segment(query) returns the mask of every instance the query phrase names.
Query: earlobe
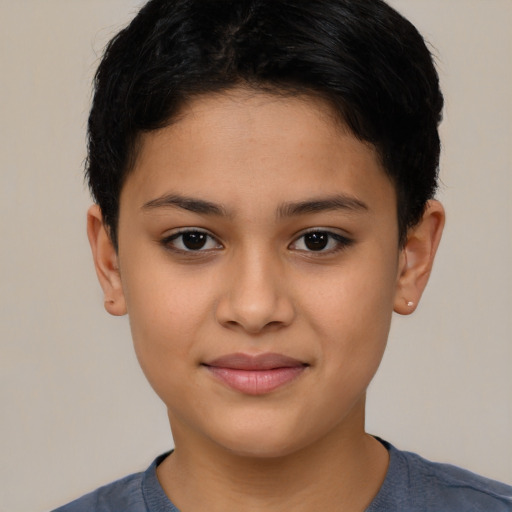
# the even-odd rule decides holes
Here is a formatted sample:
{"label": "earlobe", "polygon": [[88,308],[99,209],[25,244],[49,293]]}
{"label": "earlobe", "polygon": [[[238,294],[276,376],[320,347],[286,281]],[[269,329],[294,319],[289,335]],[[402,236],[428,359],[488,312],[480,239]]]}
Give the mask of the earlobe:
{"label": "earlobe", "polygon": [[428,281],[432,268],[435,256],[441,237],[445,220],[445,212],[441,203],[430,199],[420,222],[409,230],[406,243],[403,248],[400,257],[399,271],[394,308],[395,312],[405,315],[412,313],[416,308]]}
{"label": "earlobe", "polygon": [[103,220],[101,210],[98,205],[94,205],[89,208],[87,216],[87,232],[97,275],[105,297],[105,308],[111,315],[120,316],[127,314],[126,306],[118,263],[118,256]]}

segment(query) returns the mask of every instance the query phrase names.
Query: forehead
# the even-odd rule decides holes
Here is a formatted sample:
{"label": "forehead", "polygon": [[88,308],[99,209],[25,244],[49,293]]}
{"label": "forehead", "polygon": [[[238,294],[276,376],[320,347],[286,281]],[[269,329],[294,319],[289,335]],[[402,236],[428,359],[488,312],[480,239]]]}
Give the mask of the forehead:
{"label": "forehead", "polygon": [[387,192],[387,202],[395,203],[393,187],[383,170],[376,150],[371,145],[357,139],[339,120],[327,102],[309,95],[286,96],[243,89],[235,89],[227,92],[201,96],[190,102],[168,127],[141,135],[136,163],[123,189],[121,204],[128,198],[142,204],[164,193],[178,192],[190,196],[201,194],[216,202],[245,204],[251,197],[280,202],[336,192],[353,196],[368,195],[370,191]]}

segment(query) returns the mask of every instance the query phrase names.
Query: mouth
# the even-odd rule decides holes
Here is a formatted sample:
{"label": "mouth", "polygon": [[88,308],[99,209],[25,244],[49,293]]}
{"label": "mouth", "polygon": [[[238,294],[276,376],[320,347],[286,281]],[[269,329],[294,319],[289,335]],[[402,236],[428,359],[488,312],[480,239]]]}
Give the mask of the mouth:
{"label": "mouth", "polygon": [[239,353],[224,356],[202,364],[213,376],[232,389],[248,395],[261,395],[269,393],[295,380],[310,366],[306,363],[290,357],[274,353],[266,353],[255,356]]}

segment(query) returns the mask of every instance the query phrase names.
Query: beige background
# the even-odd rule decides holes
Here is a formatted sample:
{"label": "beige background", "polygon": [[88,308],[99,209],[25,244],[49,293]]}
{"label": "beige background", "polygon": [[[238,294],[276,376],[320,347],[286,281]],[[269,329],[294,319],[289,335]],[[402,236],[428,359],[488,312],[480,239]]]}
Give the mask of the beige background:
{"label": "beige background", "polygon": [[[115,478],[140,469],[172,445],[164,409],[146,383],[133,355],[127,321],[110,317],[103,311],[102,295],[96,281],[85,236],[85,211],[90,201],[80,176],[85,152],[84,136],[91,80],[102,46],[135,12],[138,0],[0,0],[0,234],[0,385],[1,415],[0,510],[6,512],[45,511]],[[512,484],[512,201],[512,0],[395,0],[391,3],[407,14],[435,47],[447,102],[443,127],[442,188],[440,195],[448,210],[448,223],[434,275],[418,312],[410,318],[395,318],[388,353],[369,394],[368,430],[431,459],[451,462]]]}

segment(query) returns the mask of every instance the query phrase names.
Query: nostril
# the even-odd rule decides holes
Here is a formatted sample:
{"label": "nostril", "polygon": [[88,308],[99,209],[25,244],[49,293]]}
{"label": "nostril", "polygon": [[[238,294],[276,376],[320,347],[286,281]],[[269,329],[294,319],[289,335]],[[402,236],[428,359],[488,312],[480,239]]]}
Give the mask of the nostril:
{"label": "nostril", "polygon": [[270,328],[278,328],[283,326],[284,324],[284,322],[278,321],[272,321],[268,323],[267,323],[265,327]]}
{"label": "nostril", "polygon": [[235,329],[240,328],[242,329],[250,334],[258,334],[270,331],[278,330],[286,325],[286,323],[279,321],[272,321],[265,323],[253,323],[246,321],[228,320],[222,323],[226,328]]}

